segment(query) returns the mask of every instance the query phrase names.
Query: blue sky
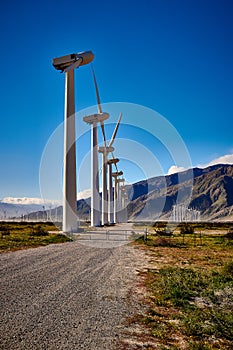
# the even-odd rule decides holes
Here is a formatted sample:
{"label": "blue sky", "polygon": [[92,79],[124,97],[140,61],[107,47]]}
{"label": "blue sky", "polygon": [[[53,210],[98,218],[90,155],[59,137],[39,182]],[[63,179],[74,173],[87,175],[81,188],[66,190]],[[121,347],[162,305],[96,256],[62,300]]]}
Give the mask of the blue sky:
{"label": "blue sky", "polygon": [[[0,179],[0,198],[8,196],[35,197],[40,196],[39,183],[39,169],[42,152],[52,132],[63,121],[64,91],[64,76],[58,73],[51,65],[52,58],[65,54],[91,49],[95,54],[94,64],[102,101],[106,103],[113,102],[125,102],[143,105],[159,112],[176,128],[184,141],[190,153],[193,165],[206,164],[219,157],[233,153],[232,129],[233,105],[232,99],[233,93],[233,2],[229,0],[196,0],[92,1],[43,1],[14,1],[2,3],[0,17],[1,43],[1,82],[0,91],[1,101],[0,162],[1,166]],[[76,99],[77,111],[96,103],[90,67],[86,66],[76,72]],[[173,163],[159,159],[165,174]],[[126,137],[124,127],[119,132],[119,137]],[[128,181],[136,181],[138,176],[134,175]],[[150,144],[145,138],[145,147]],[[138,180],[143,175],[139,171]]]}

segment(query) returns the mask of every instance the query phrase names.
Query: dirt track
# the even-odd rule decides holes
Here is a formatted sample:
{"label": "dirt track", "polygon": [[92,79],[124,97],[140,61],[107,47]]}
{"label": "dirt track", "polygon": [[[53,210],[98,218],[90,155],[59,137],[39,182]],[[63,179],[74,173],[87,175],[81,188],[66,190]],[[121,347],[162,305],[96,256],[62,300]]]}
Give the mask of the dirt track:
{"label": "dirt track", "polygon": [[144,257],[140,251],[128,245],[113,249],[98,249],[84,246],[77,242],[68,243],[9,253],[0,254],[1,294],[0,304],[1,314],[1,342],[0,349],[9,350],[23,349],[28,350],[36,349],[40,350],[57,349],[67,350],[84,349],[88,350],[117,349],[117,343],[126,328],[126,318],[140,310],[140,305],[130,301],[129,295],[133,296],[136,279],[136,269],[143,267]]}

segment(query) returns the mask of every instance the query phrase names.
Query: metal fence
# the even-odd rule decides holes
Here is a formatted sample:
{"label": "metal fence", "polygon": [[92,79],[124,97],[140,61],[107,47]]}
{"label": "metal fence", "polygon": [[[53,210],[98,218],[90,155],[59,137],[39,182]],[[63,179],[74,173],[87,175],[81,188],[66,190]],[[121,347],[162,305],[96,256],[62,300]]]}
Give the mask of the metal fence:
{"label": "metal fence", "polygon": [[139,239],[142,236],[145,240],[147,235],[147,231],[145,230],[105,230],[99,231],[101,230],[97,230],[95,231],[89,231],[77,234],[73,234],[71,238],[74,240],[89,241],[109,241],[124,242],[128,242]]}

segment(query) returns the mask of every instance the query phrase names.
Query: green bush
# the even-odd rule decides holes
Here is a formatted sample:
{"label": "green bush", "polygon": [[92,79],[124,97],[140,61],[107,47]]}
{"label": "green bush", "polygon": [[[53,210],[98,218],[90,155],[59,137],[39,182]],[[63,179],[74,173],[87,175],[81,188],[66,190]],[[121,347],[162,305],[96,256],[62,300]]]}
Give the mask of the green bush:
{"label": "green bush", "polygon": [[224,265],[223,269],[223,273],[225,276],[229,276],[233,278],[233,260],[231,261],[230,261]]}
{"label": "green bush", "polygon": [[168,237],[172,236],[172,232],[168,229],[155,229],[155,234],[159,236],[163,236]]}
{"label": "green bush", "polygon": [[224,237],[225,238],[230,239],[228,240],[233,240],[233,229],[230,229],[226,234]]}
{"label": "green bush", "polygon": [[192,225],[187,224],[183,225],[180,229],[180,233],[183,235],[186,234],[194,234],[194,229]]}
{"label": "green bush", "polygon": [[188,346],[188,350],[210,350],[213,348],[205,342],[203,341],[192,341],[190,342],[189,342]]}
{"label": "green bush", "polygon": [[46,237],[44,242],[47,244],[50,243],[63,243],[71,241],[71,239],[65,235],[61,234],[52,234],[47,237]]}
{"label": "green bush", "polygon": [[8,230],[4,230],[0,232],[1,233],[1,237],[5,236],[9,236],[10,234],[10,230],[6,229]]}
{"label": "green bush", "polygon": [[43,236],[47,236],[49,235],[48,231],[47,231],[44,229],[39,225],[36,227],[34,227],[36,228],[32,231],[31,236],[39,236],[37,237]]}

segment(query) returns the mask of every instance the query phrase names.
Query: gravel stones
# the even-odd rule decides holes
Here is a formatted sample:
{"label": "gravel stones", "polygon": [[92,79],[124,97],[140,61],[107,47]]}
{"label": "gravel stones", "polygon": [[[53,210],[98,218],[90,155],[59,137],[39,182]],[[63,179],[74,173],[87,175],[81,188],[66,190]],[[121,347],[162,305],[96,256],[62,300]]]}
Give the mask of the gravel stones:
{"label": "gravel stones", "polygon": [[136,270],[142,267],[143,259],[140,252],[129,245],[113,249],[98,249],[84,246],[77,242],[60,244],[2,254],[0,255],[1,293],[0,303],[1,315],[0,333],[1,339],[0,349],[9,350],[30,349],[47,350],[64,349],[68,350],[83,349],[90,350],[115,349],[122,332],[125,328],[125,321],[128,316],[132,316],[140,306],[132,303],[127,296],[132,292],[136,277]]}

